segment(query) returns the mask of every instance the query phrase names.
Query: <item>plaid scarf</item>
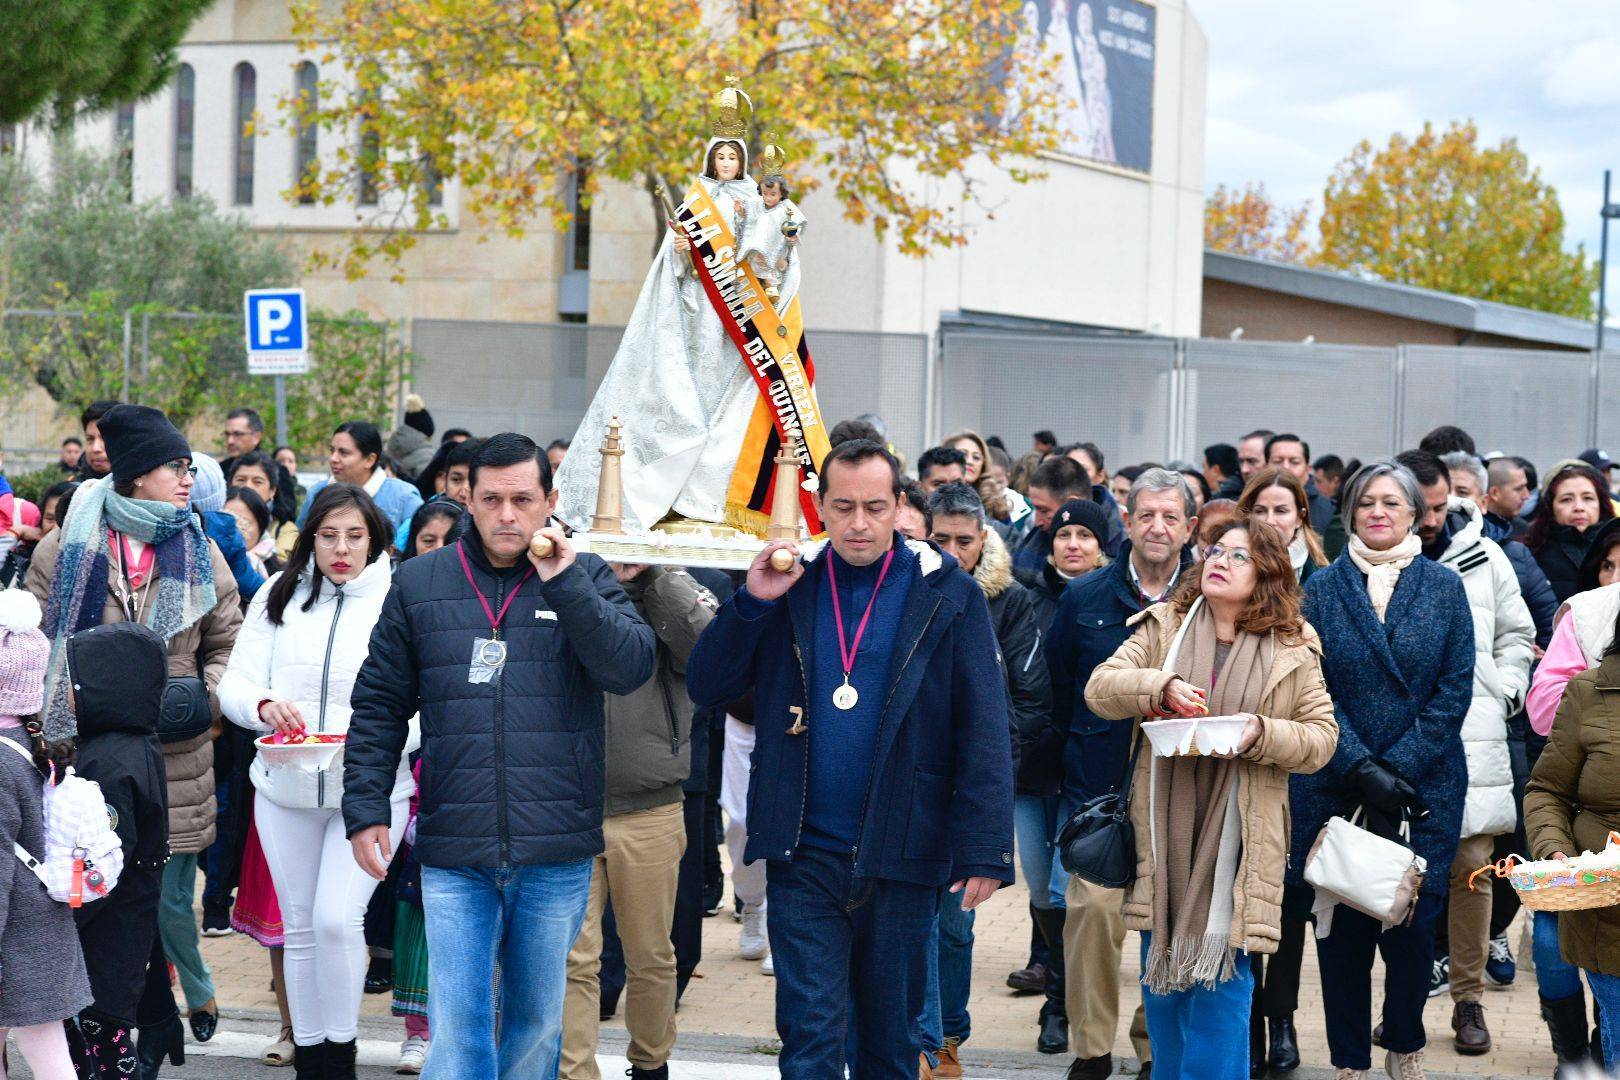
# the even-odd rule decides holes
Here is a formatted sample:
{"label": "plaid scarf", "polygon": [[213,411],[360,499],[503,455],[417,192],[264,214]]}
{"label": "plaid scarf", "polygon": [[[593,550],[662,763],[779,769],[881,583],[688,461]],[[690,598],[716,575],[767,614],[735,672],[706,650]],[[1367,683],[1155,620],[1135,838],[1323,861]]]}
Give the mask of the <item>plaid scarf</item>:
{"label": "plaid scarf", "polygon": [[214,608],[217,598],[209,543],[198,517],[189,510],[166,503],[128,498],[115,492],[110,476],[81,485],[71,503],[46,606],[43,630],[53,638],[46,678],[46,699],[42,717],[44,738],[54,741],[75,736],[77,727],[69,704],[65,641],[75,632],[102,623],[112,572],[108,551],[108,530],[154,546],[154,600],[146,612],[145,623],[166,641],[194,624]]}

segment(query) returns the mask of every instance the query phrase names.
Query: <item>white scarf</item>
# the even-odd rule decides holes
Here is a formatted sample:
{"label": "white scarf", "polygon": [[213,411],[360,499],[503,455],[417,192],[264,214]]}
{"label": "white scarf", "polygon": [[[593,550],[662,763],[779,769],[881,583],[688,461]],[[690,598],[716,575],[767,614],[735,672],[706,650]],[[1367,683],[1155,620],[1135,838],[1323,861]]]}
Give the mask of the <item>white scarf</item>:
{"label": "white scarf", "polygon": [[1309,550],[1302,529],[1295,534],[1288,547],[1288,553],[1291,565],[1297,581],[1301,576],[1309,555]]}
{"label": "white scarf", "polygon": [[1378,620],[1382,623],[1402,571],[1422,552],[1422,544],[1417,534],[1410,533],[1392,548],[1380,551],[1369,548],[1357,534],[1351,533],[1347,550],[1352,561],[1367,577],[1368,596]]}

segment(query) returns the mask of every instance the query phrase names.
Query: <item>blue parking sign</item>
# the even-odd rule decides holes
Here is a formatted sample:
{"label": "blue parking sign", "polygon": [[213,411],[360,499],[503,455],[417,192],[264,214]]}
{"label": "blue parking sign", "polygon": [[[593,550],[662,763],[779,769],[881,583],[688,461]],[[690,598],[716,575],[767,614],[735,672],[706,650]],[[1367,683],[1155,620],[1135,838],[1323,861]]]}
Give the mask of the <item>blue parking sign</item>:
{"label": "blue parking sign", "polygon": [[300,288],[248,289],[244,295],[245,332],[249,374],[305,374],[308,370],[307,308],[304,291]]}

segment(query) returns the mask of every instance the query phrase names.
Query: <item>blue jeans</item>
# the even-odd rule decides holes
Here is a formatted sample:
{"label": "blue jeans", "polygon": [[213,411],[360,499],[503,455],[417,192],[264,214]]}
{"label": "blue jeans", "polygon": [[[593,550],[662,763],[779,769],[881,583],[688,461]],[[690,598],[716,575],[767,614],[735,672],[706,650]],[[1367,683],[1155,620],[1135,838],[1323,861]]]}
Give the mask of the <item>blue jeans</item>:
{"label": "blue jeans", "polygon": [[1620,978],[1587,969],[1586,976],[1600,1013],[1599,1020],[1605,1064],[1609,1075],[1616,1075],[1620,1065]]}
{"label": "blue jeans", "polygon": [[972,1033],[968,1004],[971,988],[974,912],[961,910],[961,895],[940,889],[936,917],[933,922],[927,969],[928,983],[924,1009],[918,1018],[925,1051],[930,1053],[943,1046],[947,1037],[964,1044]]}
{"label": "blue jeans", "polygon": [[862,1080],[916,1080],[920,1048],[915,1022],[924,1005],[927,955],[938,890],[909,883],[854,877],[851,857],[801,845],[793,862],[771,862],[767,879],[768,932],[776,975],[776,1026],[783,1045],[777,1062],[783,1080],[826,1080],[844,1075],[849,1031],[854,1026],[855,1055],[853,1073]]}
{"label": "blue jeans", "polygon": [[1548,1000],[1562,1000],[1582,993],[1579,970],[1562,957],[1559,936],[1558,918],[1555,912],[1539,910],[1533,912],[1533,956],[1539,995]]}
{"label": "blue jeans", "polygon": [[[1059,851],[1054,842],[1051,852],[1048,907],[1055,909],[1065,909],[1065,897],[1070,875],[1062,864]],[[1055,823],[1052,834],[1054,839],[1059,831],[1085,799],[1066,790],[1057,799]],[[1016,823],[1016,806],[1015,802],[1015,827]]]}
{"label": "blue jeans", "polygon": [[[1248,1080],[1250,1073],[1249,1026],[1254,984],[1247,952],[1237,953],[1234,976],[1211,987],[1199,986],[1162,995],[1143,987],[1143,998],[1149,1037],[1153,1048],[1152,1063],[1154,1080]],[[1141,967],[1146,972],[1152,933],[1141,933]]]}
{"label": "blue jeans", "polygon": [[[582,925],[589,894],[592,859],[499,868],[423,866],[421,874],[423,905],[432,964],[429,971],[429,1006],[434,1035],[424,1073],[425,1080],[459,1080],[470,1077],[522,1080],[556,1080],[559,1066],[567,957]],[[500,1016],[498,1043],[496,1033],[497,1010]]]}
{"label": "blue jeans", "polygon": [[[1060,823],[1058,818],[1059,796],[1019,796],[1014,799],[1014,823],[1018,854],[1032,905],[1041,910],[1054,908],[1051,892],[1052,876],[1055,859],[1054,840]],[[1054,906],[1063,909],[1063,899],[1060,893]]]}

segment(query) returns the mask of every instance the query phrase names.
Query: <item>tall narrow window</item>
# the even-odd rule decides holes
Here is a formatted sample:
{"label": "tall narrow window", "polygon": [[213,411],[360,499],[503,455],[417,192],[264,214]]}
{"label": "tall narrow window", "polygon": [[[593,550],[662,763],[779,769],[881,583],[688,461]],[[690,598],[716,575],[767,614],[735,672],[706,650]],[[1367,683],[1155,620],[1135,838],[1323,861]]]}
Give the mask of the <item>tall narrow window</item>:
{"label": "tall narrow window", "polygon": [[573,179],[572,221],[570,252],[571,270],[587,272],[590,268],[590,237],[591,229],[590,206],[584,201],[588,188],[588,176],[585,168],[576,169]]}
{"label": "tall narrow window", "polygon": [[[301,185],[307,181],[315,168],[318,151],[318,128],[313,115],[319,106],[317,66],[313,62],[305,61],[297,65],[295,77],[296,91],[299,97],[298,107],[300,116],[295,145],[295,181]],[[306,205],[314,203],[314,196],[308,192],[300,192],[298,202]]]}
{"label": "tall narrow window", "polygon": [[121,102],[116,106],[115,117],[114,151],[119,176],[128,196],[132,198],[133,180],[133,157],[135,130],[135,106],[133,102]]}
{"label": "tall narrow window", "polygon": [[[378,202],[378,170],[381,164],[381,148],[380,137],[375,127],[369,120],[369,108],[362,113],[359,143],[356,163],[358,172],[357,197],[358,204],[362,206],[375,206]],[[368,106],[374,104],[374,96],[368,93],[366,97]]]}
{"label": "tall narrow window", "polygon": [[183,199],[192,195],[195,115],[195,75],[192,65],[181,63],[176,78],[176,96],[173,191],[175,196]]}
{"label": "tall narrow window", "polygon": [[428,192],[428,205],[435,207],[443,206],[443,179],[431,154],[423,154],[421,160],[421,171],[422,181]]}
{"label": "tall narrow window", "polygon": [[237,65],[234,72],[235,85],[234,134],[234,204],[248,206],[253,204],[254,172],[254,137],[246,128],[253,121],[256,99],[256,72],[252,65],[245,62]]}

